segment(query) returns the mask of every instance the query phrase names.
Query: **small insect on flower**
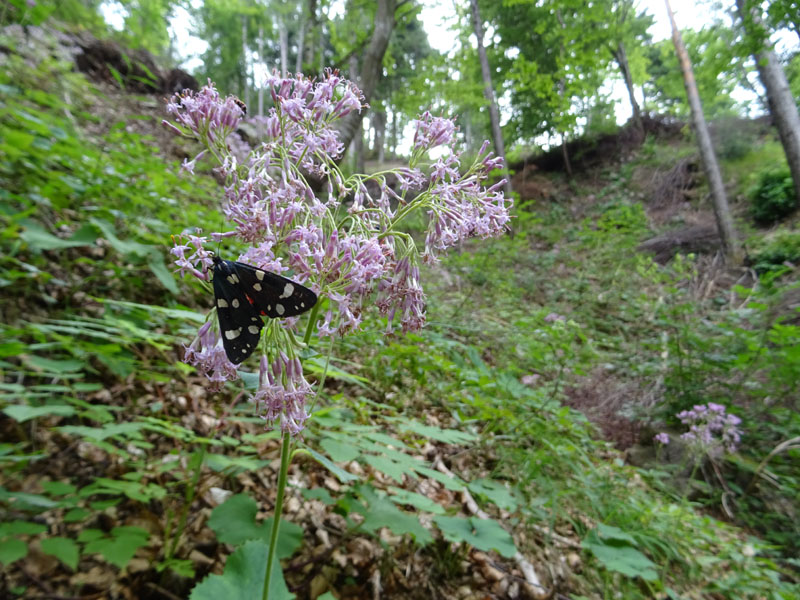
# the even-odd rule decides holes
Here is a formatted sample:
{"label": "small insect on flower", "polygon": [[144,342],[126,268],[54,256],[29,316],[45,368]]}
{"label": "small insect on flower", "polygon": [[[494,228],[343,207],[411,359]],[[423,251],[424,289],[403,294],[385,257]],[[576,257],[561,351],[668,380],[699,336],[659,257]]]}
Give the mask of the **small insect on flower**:
{"label": "small insect on flower", "polygon": [[232,363],[239,364],[251,355],[258,343],[263,325],[262,316],[273,318],[297,316],[311,309],[317,303],[317,296],[312,290],[279,275],[239,262],[224,260],[214,255],[213,280],[215,301],[225,353]]}

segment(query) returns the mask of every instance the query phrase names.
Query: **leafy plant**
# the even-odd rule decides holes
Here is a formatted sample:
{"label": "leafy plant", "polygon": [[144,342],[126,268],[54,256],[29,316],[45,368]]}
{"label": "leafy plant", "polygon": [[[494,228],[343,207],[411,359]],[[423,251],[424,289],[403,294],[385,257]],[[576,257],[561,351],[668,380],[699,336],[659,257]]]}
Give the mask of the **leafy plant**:
{"label": "leafy plant", "polygon": [[793,212],[796,208],[792,178],[787,168],[764,171],[760,176],[757,183],[750,192],[751,200],[751,215],[756,223],[763,225],[770,225],[780,221]]}

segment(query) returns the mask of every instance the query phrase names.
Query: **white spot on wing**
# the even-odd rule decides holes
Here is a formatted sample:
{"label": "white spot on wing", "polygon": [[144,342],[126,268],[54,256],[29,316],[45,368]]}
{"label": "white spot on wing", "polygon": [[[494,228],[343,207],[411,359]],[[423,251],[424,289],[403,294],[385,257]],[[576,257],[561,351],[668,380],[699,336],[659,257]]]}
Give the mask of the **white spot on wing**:
{"label": "white spot on wing", "polygon": [[251,334],[256,335],[258,334],[260,330],[259,329],[258,327],[254,325],[250,325],[249,327],[248,325],[248,330]]}
{"label": "white spot on wing", "polygon": [[239,300],[235,298],[232,302],[232,306],[235,308],[238,308],[240,303],[239,304]]}
{"label": "white spot on wing", "polygon": [[253,285],[253,289],[257,291],[261,291],[262,289],[262,287],[260,283],[257,283]]}
{"label": "white spot on wing", "polygon": [[256,270],[256,276],[260,281],[264,279],[265,274],[264,271],[258,270]]}
{"label": "white spot on wing", "polygon": [[276,304],[275,309],[278,314],[279,315],[283,315],[285,311],[285,310],[282,304]]}
{"label": "white spot on wing", "polygon": [[226,308],[229,306],[226,300],[222,298],[218,298],[217,303],[218,307],[221,308]]}
{"label": "white spot on wing", "polygon": [[240,281],[239,280],[238,276],[235,274],[231,274],[226,277],[227,281],[232,284],[236,284]]}
{"label": "white spot on wing", "polygon": [[282,294],[279,298],[287,298],[291,296],[294,291],[294,286],[290,283],[286,283]]}
{"label": "white spot on wing", "polygon": [[240,329],[233,330],[229,330],[225,331],[225,336],[228,340],[232,340],[235,339],[241,334],[242,328],[238,328]]}

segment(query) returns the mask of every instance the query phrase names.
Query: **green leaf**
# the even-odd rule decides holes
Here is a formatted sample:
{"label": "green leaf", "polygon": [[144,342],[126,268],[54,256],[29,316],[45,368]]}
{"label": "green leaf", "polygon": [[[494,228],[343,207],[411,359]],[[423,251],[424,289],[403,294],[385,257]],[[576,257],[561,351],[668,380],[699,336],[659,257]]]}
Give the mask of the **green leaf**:
{"label": "green leaf", "polygon": [[28,366],[37,371],[41,371],[58,374],[71,373],[79,371],[87,365],[84,361],[74,359],[60,360],[52,359],[34,355],[23,355],[22,359]]}
{"label": "green leaf", "polygon": [[333,461],[338,462],[348,462],[354,460],[361,453],[353,445],[344,443],[330,438],[325,438],[320,441],[321,447],[326,451]]}
{"label": "green leaf", "polygon": [[421,466],[417,466],[413,469],[421,475],[423,475],[440,483],[447,489],[453,491],[459,491],[463,490],[466,484],[465,482],[456,476],[452,477],[429,467]]}
{"label": "green leaf", "polygon": [[44,532],[47,530],[46,526],[36,523],[25,521],[16,520],[14,521],[0,523],[0,535],[36,535]]}
{"label": "green leaf", "polygon": [[[209,575],[191,591],[190,600],[218,600],[232,598],[250,599],[261,598],[264,585],[268,546],[264,541],[252,540],[247,542],[228,557],[223,575]],[[292,600],[296,597],[289,592],[283,577],[280,562],[276,560],[273,564],[268,594],[270,600]]]}
{"label": "green leaf", "polygon": [[27,220],[23,222],[25,228],[20,234],[20,238],[27,243],[32,252],[40,252],[46,250],[54,250],[87,245],[94,242],[94,238],[89,242],[86,241],[85,235],[86,231],[80,230],[80,237],[73,236],[71,239],[62,239],[46,231],[42,225],[32,220]]}
{"label": "green leaf", "polygon": [[390,500],[398,504],[407,504],[413,506],[419,510],[436,514],[444,514],[445,510],[442,506],[424,495],[418,493],[395,487],[389,487],[390,496]]}
{"label": "green leaf", "polygon": [[21,423],[32,419],[47,415],[70,416],[75,413],[74,407],[67,405],[51,405],[34,407],[25,405],[12,405],[4,408],[3,411],[8,416]]}
{"label": "green leaf", "polygon": [[325,467],[343,483],[347,483],[353,481],[358,480],[358,477],[342,469],[336,465],[326,457],[317,452],[311,448],[307,448],[307,450],[315,460]]}
{"label": "green leaf", "polygon": [[[249,540],[259,539],[268,542],[270,538],[272,527],[272,518],[258,524],[255,519],[258,507],[255,501],[245,494],[238,494],[231,497],[222,504],[213,509],[208,522],[209,527],[215,532],[220,542],[237,545]],[[302,544],[303,532],[302,528],[292,523],[282,520],[278,534],[278,541],[277,552],[278,558],[286,558],[292,555]]]}
{"label": "green leaf", "polygon": [[44,490],[50,494],[55,496],[71,494],[75,493],[77,488],[74,485],[58,481],[44,481],[40,483]]}
{"label": "green leaf", "polygon": [[43,552],[54,556],[75,571],[77,568],[79,557],[79,546],[74,540],[62,537],[54,537],[41,540],[41,547]]}
{"label": "green leaf", "polygon": [[478,439],[477,435],[467,432],[450,429],[444,429],[420,423],[412,419],[407,420],[399,419],[391,419],[401,431],[406,431],[414,433],[426,439],[431,439],[450,444],[465,444],[473,442]]}
{"label": "green leaf", "polygon": [[604,526],[602,530],[610,533],[612,537],[605,538],[601,537],[600,523],[597,528],[590,531],[582,543],[582,547],[590,551],[603,565],[608,570],[618,572],[629,577],[640,577],[647,581],[656,581],[658,577],[655,564],[642,552],[628,544],[629,539],[633,543],[633,538],[618,528],[610,526]]}
{"label": "green leaf", "polygon": [[513,512],[517,509],[518,504],[512,493],[506,487],[500,483],[489,479],[478,479],[468,483],[468,489],[475,494],[484,496],[500,508],[506,510]]}
{"label": "green leaf", "polygon": [[[97,538],[87,543],[83,551],[88,554],[99,553],[109,562],[122,570],[135,555],[137,549],[147,544],[149,537],[149,533],[141,528],[130,526],[123,526],[112,529],[110,536]],[[79,534],[79,541],[82,535],[86,530]]]}
{"label": "green leaf", "polygon": [[26,543],[16,538],[8,538],[0,540],[0,563],[6,566],[26,556],[28,551],[28,547]]}
{"label": "green leaf", "polygon": [[148,264],[151,270],[159,281],[167,290],[176,295],[180,292],[175,281],[175,277],[166,267],[163,259],[160,255],[153,253],[148,260]]}
{"label": "green leaf", "polygon": [[467,518],[438,516],[433,519],[435,523],[440,529],[445,539],[456,543],[465,542],[480,550],[486,551],[495,550],[503,556],[509,558],[513,557],[517,552],[512,537],[496,521],[489,519],[480,519],[475,517]]}
{"label": "green leaf", "polygon": [[402,484],[404,474],[411,472],[401,464],[383,456],[370,455],[363,456],[362,460],[377,470]]}
{"label": "green leaf", "polygon": [[399,535],[410,534],[420,545],[425,545],[433,541],[431,533],[421,525],[418,518],[414,515],[399,510],[391,501],[376,494],[374,488],[365,485],[359,487],[359,491],[369,505],[365,514],[365,518],[360,527],[367,532],[373,533],[384,527]]}

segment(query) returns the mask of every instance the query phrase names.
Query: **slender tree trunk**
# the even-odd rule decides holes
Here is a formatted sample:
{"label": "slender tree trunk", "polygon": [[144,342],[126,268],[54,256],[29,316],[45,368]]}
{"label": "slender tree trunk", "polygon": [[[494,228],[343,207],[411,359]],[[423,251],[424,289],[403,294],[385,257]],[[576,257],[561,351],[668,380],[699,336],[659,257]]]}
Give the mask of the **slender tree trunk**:
{"label": "slender tree trunk", "polygon": [[[359,119],[355,134],[350,145],[353,163],[354,172],[359,173],[364,173],[364,167],[363,119]],[[354,54],[350,56],[349,67],[351,81],[359,81],[358,70],[358,57]]]}
{"label": "slender tree trunk", "polygon": [[[382,72],[382,60],[388,46],[390,37],[395,24],[394,16],[398,0],[376,0],[376,11],[372,35],[369,42],[362,55],[359,86],[367,102],[373,97]],[[360,113],[354,111],[345,116],[340,122],[339,130],[341,143],[347,148],[354,139],[358,128],[364,115],[364,110]]]}
{"label": "slender tree trunk", "polygon": [[312,73],[318,72],[314,67],[314,59],[315,55],[314,38],[319,28],[317,14],[317,0],[308,0],[307,5],[306,23],[307,23],[307,37],[309,40],[305,45],[305,52],[302,60],[304,64],[308,66]]}
{"label": "slender tree trunk", "polygon": [[[483,42],[483,27],[479,11],[478,0],[470,0],[472,13],[474,30],[477,38],[478,52],[484,86],[484,96],[488,105],[495,151],[497,155],[505,159],[505,152],[503,139],[499,121],[499,113],[494,94],[490,69],[486,52]],[[510,175],[506,178],[505,189],[505,193],[510,199],[512,192]]]}
{"label": "slender tree trunk", "polygon": [[712,197],[713,208],[724,253],[727,259],[737,261],[739,257],[739,250],[732,219],[725,192],[719,168],[703,113],[700,99],[689,58],[681,36],[676,24],[669,0],[665,0],[666,6],[672,29],[672,37],[682,72],[686,91],[691,113],[693,126],[698,142],[699,149]]}
{"label": "slender tree trunk", "polygon": [[246,106],[249,106],[250,97],[249,96],[249,78],[247,42],[247,16],[242,14],[242,58],[244,66],[244,75],[242,99]]}
{"label": "slender tree trunk", "polygon": [[567,138],[566,134],[562,133],[561,135],[562,139],[561,147],[563,160],[566,173],[567,173],[568,177],[572,178],[573,174],[571,163],[568,152],[567,143]]}
{"label": "slender tree trunk", "polygon": [[398,140],[398,111],[392,111],[392,119],[390,133],[390,155],[395,158],[396,155],[396,151]]}
{"label": "slender tree trunk", "polygon": [[280,15],[278,20],[279,30],[280,63],[281,76],[285,78],[288,74],[288,34],[285,15]]}
{"label": "slender tree trunk", "polygon": [[623,42],[619,41],[616,50],[611,51],[621,71],[629,97],[632,108],[632,118],[634,126],[641,134],[643,132],[641,113],[639,106],[634,93],[634,86],[631,73],[626,51]]}
{"label": "slender tree trunk", "polygon": [[374,140],[376,156],[378,165],[383,165],[385,161],[385,146],[387,114],[385,110],[373,112],[375,136]]}
{"label": "slender tree trunk", "polygon": [[768,34],[757,12],[757,8],[748,4],[743,0],[736,0],[738,11],[746,32],[752,37],[764,39],[764,47],[754,55],[760,79],[766,91],[769,108],[783,147],[794,184],[796,205],[800,206],[800,117],[786,77],[778,58],[772,49],[768,38]]}
{"label": "slender tree trunk", "polygon": [[[263,118],[264,112],[264,82],[259,82],[258,89],[258,116]],[[263,26],[259,25],[257,45],[259,62],[263,65],[264,64],[263,49]]]}
{"label": "slender tree trunk", "polygon": [[308,20],[305,16],[301,16],[301,24],[298,36],[298,44],[295,65],[295,74],[303,72],[303,65],[304,49],[306,32],[308,25]]}

